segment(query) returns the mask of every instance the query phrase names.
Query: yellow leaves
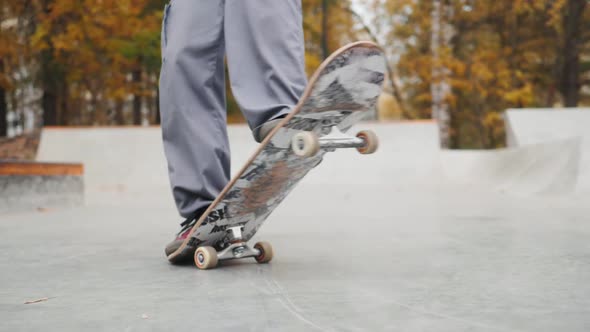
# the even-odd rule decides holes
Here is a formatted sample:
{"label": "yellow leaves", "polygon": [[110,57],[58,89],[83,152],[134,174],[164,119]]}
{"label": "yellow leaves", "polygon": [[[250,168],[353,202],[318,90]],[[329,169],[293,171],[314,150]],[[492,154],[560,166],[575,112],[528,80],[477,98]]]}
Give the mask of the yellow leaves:
{"label": "yellow leaves", "polygon": [[397,120],[402,118],[402,112],[400,107],[393,95],[384,91],[379,97],[377,105],[377,109],[379,114],[379,118],[382,119]]}
{"label": "yellow leaves", "polygon": [[484,125],[490,127],[496,126],[497,124],[502,122],[504,121],[500,113],[494,112],[495,113],[491,113],[487,114],[483,122]]}
{"label": "yellow leaves", "polygon": [[465,75],[468,68],[468,66],[466,63],[459,61],[449,61],[449,63],[445,66],[455,75],[453,76],[457,76],[461,77]]}
{"label": "yellow leaves", "polygon": [[321,56],[321,41],[323,33],[327,33],[328,48],[330,52],[335,50],[347,43],[357,39],[355,34],[356,25],[352,14],[349,10],[351,0],[328,0],[327,25],[327,31],[323,31],[322,21],[324,13],[322,11],[322,0],[302,0],[303,20],[303,24],[305,36],[305,41],[307,45],[306,49],[310,52]]}
{"label": "yellow leaves", "polygon": [[[563,9],[566,4],[567,0],[553,0],[549,5],[549,19],[547,25],[555,29],[561,33],[562,27],[562,13]],[[545,2],[544,0],[540,2]]]}
{"label": "yellow leaves", "polygon": [[431,92],[422,92],[424,93],[419,93],[414,96],[416,102],[422,104],[431,104],[432,102],[432,97],[430,93]]}
{"label": "yellow leaves", "polygon": [[54,21],[59,18],[70,14],[75,11],[76,7],[76,2],[78,1],[72,0],[57,0],[51,2],[48,6],[48,10],[42,14],[40,14],[41,20]]}
{"label": "yellow leaves", "polygon": [[47,43],[46,38],[48,35],[48,31],[45,25],[39,25],[36,30],[34,34],[31,37],[31,44],[35,49],[42,50],[49,48],[49,44]]}
{"label": "yellow leaves", "polygon": [[524,86],[507,92],[503,97],[504,100],[515,106],[520,107],[525,107],[533,104],[534,100],[534,93],[532,84],[530,82],[526,82]]}
{"label": "yellow leaves", "polygon": [[43,60],[51,69],[64,68],[59,72],[61,77],[51,79],[67,82],[69,103],[88,102],[89,95],[98,98],[100,103],[107,99],[118,101],[126,100],[131,93],[140,96],[154,90],[157,80],[150,77],[149,83],[139,84],[133,83],[126,77],[130,72],[140,70],[148,71],[153,77],[155,69],[153,63],[159,63],[152,57],[159,57],[159,45],[161,10],[150,10],[146,16],[142,14],[148,2],[143,0],[52,0],[47,8],[37,8],[36,22],[36,30],[30,39],[30,45],[37,55],[43,54]]}
{"label": "yellow leaves", "polygon": [[21,30],[30,23],[23,17],[29,10],[27,5],[19,1],[4,2],[0,1],[0,86],[4,89],[14,89],[18,80],[23,80],[22,75],[14,75],[15,70],[22,70],[23,66],[28,64],[30,60],[30,52],[26,38],[26,33]]}
{"label": "yellow leaves", "polygon": [[321,63],[321,60],[319,56],[315,54],[313,54],[306,52],[305,57],[306,68],[306,72],[310,75],[318,68]]}
{"label": "yellow leaves", "polygon": [[500,112],[490,112],[485,114],[483,121],[483,125],[488,133],[488,148],[498,148],[504,146],[503,142],[505,137],[505,123],[503,118]]}
{"label": "yellow leaves", "polygon": [[475,81],[486,82],[492,81],[495,77],[495,73],[491,70],[487,62],[477,62],[472,65],[471,68],[472,77],[473,77]]}
{"label": "yellow leaves", "polygon": [[[387,48],[391,58],[397,58],[396,67],[404,94],[409,100],[403,103],[413,108],[411,112],[422,115],[429,113],[431,84],[443,81],[451,87],[445,99],[456,125],[453,129],[459,136],[464,135],[461,122],[466,121],[468,127],[477,128],[486,127],[488,138],[481,146],[494,145],[501,141],[502,127],[497,113],[508,107],[537,105],[540,100],[550,100],[545,94],[551,94],[555,79],[556,53],[559,47],[559,37],[562,32],[566,0],[521,0],[507,1],[487,0],[442,2],[453,10],[447,11],[443,10],[439,49],[436,57],[432,49],[432,1],[403,0],[389,1],[373,0],[372,5],[390,13],[388,19],[383,15],[376,17],[375,24],[383,26],[383,21],[391,25],[387,37],[393,47]],[[590,10],[586,10],[586,18],[590,21]]]}
{"label": "yellow leaves", "polygon": [[127,88],[121,86],[116,88],[110,93],[110,97],[111,97],[116,100],[124,100],[129,94],[129,92]]}
{"label": "yellow leaves", "polygon": [[523,14],[527,13],[528,14],[533,13],[535,9],[538,9],[538,5],[545,1],[533,0],[534,1],[528,0],[513,0],[513,11],[517,14]]}
{"label": "yellow leaves", "polygon": [[454,90],[459,90],[465,92],[469,92],[473,91],[474,87],[473,83],[463,77],[451,76],[448,80],[450,84]]}

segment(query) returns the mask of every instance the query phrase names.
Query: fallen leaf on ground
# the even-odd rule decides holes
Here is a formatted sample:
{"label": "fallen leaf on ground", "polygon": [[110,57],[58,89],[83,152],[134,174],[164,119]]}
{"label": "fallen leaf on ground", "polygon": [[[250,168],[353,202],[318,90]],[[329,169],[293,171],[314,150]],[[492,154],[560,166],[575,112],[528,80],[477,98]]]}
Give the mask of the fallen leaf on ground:
{"label": "fallen leaf on ground", "polygon": [[49,298],[45,297],[44,298],[40,298],[35,300],[29,300],[24,302],[24,304],[32,304],[42,302],[49,300]]}

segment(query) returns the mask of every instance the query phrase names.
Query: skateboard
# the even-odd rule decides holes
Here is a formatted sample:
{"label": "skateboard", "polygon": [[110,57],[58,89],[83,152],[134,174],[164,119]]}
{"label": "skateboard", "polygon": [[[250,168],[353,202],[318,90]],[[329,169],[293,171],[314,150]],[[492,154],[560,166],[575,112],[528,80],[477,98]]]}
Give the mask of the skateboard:
{"label": "skateboard", "polygon": [[321,64],[312,77],[301,99],[291,112],[270,132],[247,162],[226,186],[193,227],[189,235],[178,249],[167,257],[172,264],[192,258],[199,269],[213,268],[222,260],[252,257],[259,263],[268,263],[273,257],[273,247],[267,242],[258,242],[252,246],[247,243],[256,233],[275,208],[279,205],[306,174],[321,162],[326,153],[342,148],[355,148],[362,154],[374,153],[378,146],[378,138],[372,131],[361,131],[354,136],[345,134],[353,125],[363,119],[374,109],[382,89],[386,69],[385,59],[382,49],[370,42],[356,42],[343,47],[335,52]]}

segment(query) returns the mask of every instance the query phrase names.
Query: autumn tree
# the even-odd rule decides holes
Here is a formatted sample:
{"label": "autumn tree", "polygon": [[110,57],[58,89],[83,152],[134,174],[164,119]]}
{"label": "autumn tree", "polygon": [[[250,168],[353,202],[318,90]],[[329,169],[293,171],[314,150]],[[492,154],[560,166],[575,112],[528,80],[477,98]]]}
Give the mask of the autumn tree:
{"label": "autumn tree", "polygon": [[306,49],[306,66],[309,75],[320,65],[320,62],[332,52],[351,41],[355,41],[358,34],[358,30],[355,26],[355,20],[353,14],[348,10],[351,5],[351,0],[302,0],[303,18],[303,25],[305,37]]}
{"label": "autumn tree", "polygon": [[[46,0],[42,11],[39,15],[39,25],[32,43],[43,57],[41,79],[44,95],[44,111],[50,115],[55,114],[55,122],[75,124],[107,124],[116,123],[123,124],[127,122],[123,112],[123,104],[129,99],[133,99],[133,111],[132,122],[139,124],[142,97],[153,94],[157,81],[154,77],[159,57],[159,18],[162,12],[145,10],[151,3],[144,1],[124,0],[120,1],[104,0],[99,2],[91,1]],[[56,83],[54,78],[62,78]],[[46,119],[52,119],[46,115]]]}
{"label": "autumn tree", "polygon": [[8,110],[7,99],[7,91],[12,88],[11,76],[9,71],[7,69],[9,61],[15,57],[15,50],[18,48],[13,43],[17,40],[15,32],[9,26],[13,24],[16,14],[14,8],[7,3],[7,1],[3,0],[0,3],[0,137],[7,135],[7,114]]}
{"label": "autumn tree", "polygon": [[156,83],[158,79],[160,64],[160,34],[159,32],[162,15],[161,10],[161,1],[150,0],[138,5],[140,2],[131,3],[137,10],[136,14],[128,24],[131,24],[129,33],[118,40],[120,52],[127,58],[131,77],[132,86],[130,91],[133,95],[133,124],[138,125],[142,125],[142,110],[143,100],[147,99],[152,101],[152,104],[147,106],[152,110],[152,122],[159,122],[159,108],[156,97],[157,91]]}
{"label": "autumn tree", "polygon": [[[32,43],[42,58],[40,75],[44,98],[45,119],[47,124],[95,124],[128,123],[140,124],[143,105],[157,115],[157,85],[160,62],[159,50],[160,26],[162,15],[162,2],[153,0],[104,0],[99,2],[84,0],[74,2],[67,0],[44,0],[43,9],[38,17],[39,25]],[[303,6],[306,41],[306,56],[308,72],[315,70],[327,52],[331,52],[342,45],[355,39],[354,20],[350,12],[344,9],[350,1],[320,0],[303,0]],[[230,119],[236,119],[237,105],[228,92],[228,111]],[[125,105],[130,99],[132,106],[131,122],[124,114]],[[155,121],[156,116],[150,116],[151,122]]]}
{"label": "autumn tree", "polygon": [[[432,87],[442,76],[449,88],[443,99],[447,104],[450,118],[449,137],[449,148],[489,148],[503,145],[503,135],[501,112],[510,107],[527,107],[552,106],[558,102],[567,106],[576,105],[585,78],[584,59],[588,60],[588,24],[590,17],[586,0],[501,1],[485,0],[449,0],[423,1],[403,0],[393,1],[365,0],[366,5],[374,9],[373,25],[381,29],[378,33],[386,38],[385,47],[397,68],[403,88],[403,96],[410,109],[410,117],[432,117]],[[437,3],[441,5],[440,20],[437,25],[433,27],[433,6]],[[433,32],[439,30],[437,49],[433,49]]]}
{"label": "autumn tree", "polygon": [[[554,28],[557,32],[559,49],[557,53],[558,79],[559,84],[564,106],[569,107],[576,107],[580,101],[580,93],[583,85],[590,86],[590,78],[583,82],[584,75],[590,72],[590,60],[587,59],[590,54],[590,13],[588,0],[559,0],[553,7],[554,16],[550,18]],[[586,55],[586,59],[581,58]]]}
{"label": "autumn tree", "polygon": [[[0,39],[3,73],[0,83],[0,93],[5,93],[12,88],[9,68],[15,68],[12,63],[6,63],[27,54],[31,61],[21,63],[35,80],[31,83],[40,90],[44,125],[97,125],[158,123],[158,80],[160,65],[160,26],[162,18],[163,2],[159,0],[78,0],[32,0],[14,1],[0,0],[4,9],[2,19],[14,18],[27,23],[30,31],[19,39],[12,35],[17,29],[10,30],[3,29]],[[306,55],[306,69],[310,75],[328,54],[345,44],[365,37],[369,29],[359,22],[363,19],[351,9],[351,0],[302,0]],[[237,105],[228,86],[228,118],[232,120],[240,119]],[[3,103],[8,98],[0,98],[0,111],[6,108]],[[27,13],[17,11],[27,4]]]}
{"label": "autumn tree", "polygon": [[12,110],[16,111],[23,108],[18,104],[24,101],[22,96],[18,96],[14,94],[19,87],[22,91],[25,84],[27,84],[31,78],[30,72],[34,70],[34,64],[31,52],[28,43],[28,39],[33,32],[34,26],[32,17],[34,14],[34,3],[30,0],[18,1],[0,0],[0,136],[6,136],[8,127],[7,124],[7,115],[10,104]]}

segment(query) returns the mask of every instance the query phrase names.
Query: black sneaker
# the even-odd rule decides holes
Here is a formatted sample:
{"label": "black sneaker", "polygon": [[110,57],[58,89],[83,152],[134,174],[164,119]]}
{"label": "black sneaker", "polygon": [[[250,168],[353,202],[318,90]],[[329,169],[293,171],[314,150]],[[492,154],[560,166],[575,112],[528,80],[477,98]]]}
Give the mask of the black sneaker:
{"label": "black sneaker", "polygon": [[207,210],[208,206],[205,206],[197,211],[194,215],[189,217],[183,221],[180,225],[182,229],[177,233],[176,238],[165,247],[165,252],[166,256],[169,256],[179,249],[184,241],[190,234],[193,227],[200,218],[205,211]]}

